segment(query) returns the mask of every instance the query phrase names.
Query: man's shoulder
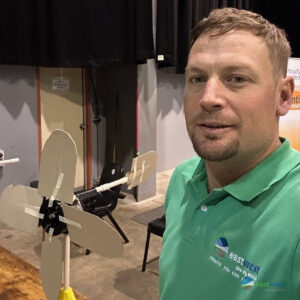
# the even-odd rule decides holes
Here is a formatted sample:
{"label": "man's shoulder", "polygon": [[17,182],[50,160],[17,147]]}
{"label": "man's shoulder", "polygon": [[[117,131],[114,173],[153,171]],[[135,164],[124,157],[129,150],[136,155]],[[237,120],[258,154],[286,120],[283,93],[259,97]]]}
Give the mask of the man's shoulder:
{"label": "man's shoulder", "polygon": [[196,156],[184,161],[177,166],[174,171],[171,178],[168,188],[165,201],[165,211],[167,218],[171,215],[173,216],[168,220],[170,225],[170,219],[175,220],[174,216],[178,216],[184,211],[181,206],[180,210],[179,208],[183,202],[187,185],[190,180],[194,178],[195,175],[201,172],[202,168],[201,158]]}
{"label": "man's shoulder", "polygon": [[181,176],[179,175],[186,177],[187,179],[191,179],[195,173],[197,168],[199,167],[199,162],[200,164],[201,159],[199,156],[196,156],[184,161],[177,166],[174,171],[174,175],[177,176]]}

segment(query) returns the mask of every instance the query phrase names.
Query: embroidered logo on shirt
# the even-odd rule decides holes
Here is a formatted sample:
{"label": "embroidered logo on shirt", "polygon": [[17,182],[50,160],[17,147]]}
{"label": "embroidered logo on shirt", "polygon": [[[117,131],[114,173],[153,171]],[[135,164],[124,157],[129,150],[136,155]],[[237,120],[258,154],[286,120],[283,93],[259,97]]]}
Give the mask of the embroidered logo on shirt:
{"label": "embroidered logo on shirt", "polygon": [[247,277],[242,278],[241,283],[242,288],[248,290],[253,288],[255,284],[255,280],[252,278],[247,276]]}
{"label": "embroidered logo on shirt", "polygon": [[215,249],[217,254],[221,257],[225,257],[228,253],[229,249],[227,240],[225,238],[221,237],[216,241],[215,245]]}
{"label": "embroidered logo on shirt", "polygon": [[236,279],[240,280],[242,288],[248,290],[254,287],[258,275],[260,270],[260,266],[255,265],[248,260],[237,254],[232,251],[229,251],[229,245],[227,239],[223,237],[219,237],[215,243],[215,250],[219,258],[217,258],[212,255],[208,258],[224,272],[232,275]]}

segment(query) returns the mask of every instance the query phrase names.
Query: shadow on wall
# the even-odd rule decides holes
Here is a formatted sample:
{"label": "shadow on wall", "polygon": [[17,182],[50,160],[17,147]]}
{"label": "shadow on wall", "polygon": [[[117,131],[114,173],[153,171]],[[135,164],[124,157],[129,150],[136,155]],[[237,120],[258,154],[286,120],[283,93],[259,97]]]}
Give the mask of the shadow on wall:
{"label": "shadow on wall", "polygon": [[107,162],[116,162],[122,165],[125,171],[126,172],[130,170],[133,156],[135,151],[136,139],[136,86],[137,70],[136,66],[130,66],[128,67],[107,67],[97,68],[93,70],[93,79],[95,84],[95,88],[100,105],[103,105],[103,117],[106,121],[106,129],[105,136],[98,136],[99,140],[98,148],[104,150],[101,144],[101,140],[105,139],[105,162],[100,162],[104,165]]}
{"label": "shadow on wall", "polygon": [[27,104],[27,106],[30,111],[32,117],[37,124],[36,97],[36,91],[35,87],[36,83],[36,67],[25,66],[21,66],[1,65],[0,80],[0,102],[7,110],[11,116],[15,119],[19,116],[22,110],[24,105]]}
{"label": "shadow on wall", "polygon": [[184,75],[180,74],[173,74],[158,70],[157,73],[157,116],[163,119],[167,115],[168,115],[170,111],[175,111],[178,115],[183,109],[183,100],[185,84],[185,80]]}
{"label": "shadow on wall", "polygon": [[[150,101],[155,96],[157,85],[157,74],[154,60],[148,60],[148,63],[139,65],[138,70],[138,75],[137,75],[139,83],[138,84],[138,90],[139,94],[142,90],[145,96],[142,100],[143,102],[143,99],[146,103]],[[139,97],[140,99],[140,94]]]}
{"label": "shadow on wall", "polygon": [[31,181],[36,179],[38,175],[38,134],[37,126],[38,122],[37,109],[36,78],[36,67],[24,66],[1,65],[0,72],[0,131],[1,149],[4,150],[6,159],[17,157],[21,158],[19,163],[3,167],[0,176],[0,193],[7,186],[11,184],[19,184],[28,185]]}

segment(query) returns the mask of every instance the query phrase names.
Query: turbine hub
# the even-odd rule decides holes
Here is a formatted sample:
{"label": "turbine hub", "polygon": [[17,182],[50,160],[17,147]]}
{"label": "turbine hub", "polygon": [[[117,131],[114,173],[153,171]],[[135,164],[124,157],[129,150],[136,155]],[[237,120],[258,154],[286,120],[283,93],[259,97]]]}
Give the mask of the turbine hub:
{"label": "turbine hub", "polygon": [[49,234],[49,233],[52,227],[53,231],[52,235],[54,236],[58,235],[62,233],[67,233],[67,227],[65,223],[59,220],[59,216],[64,217],[63,211],[61,206],[61,202],[56,200],[52,201],[52,206],[49,206],[49,200],[44,197],[43,202],[40,209],[40,213],[44,215],[44,218],[39,220],[39,226],[42,226],[45,231]]}

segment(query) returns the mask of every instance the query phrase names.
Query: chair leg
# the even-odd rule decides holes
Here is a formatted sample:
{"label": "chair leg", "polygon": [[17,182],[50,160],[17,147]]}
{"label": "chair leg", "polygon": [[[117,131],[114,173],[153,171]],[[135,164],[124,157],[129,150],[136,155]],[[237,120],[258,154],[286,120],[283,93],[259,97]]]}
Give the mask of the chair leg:
{"label": "chair leg", "polygon": [[119,233],[122,237],[124,239],[125,243],[129,243],[129,241],[127,237],[118,224],[113,217],[110,211],[108,209],[107,214],[107,215]]}
{"label": "chair leg", "polygon": [[145,247],[144,257],[143,260],[142,271],[143,273],[146,269],[147,260],[149,245],[151,232],[148,229],[147,233],[147,237]]}

